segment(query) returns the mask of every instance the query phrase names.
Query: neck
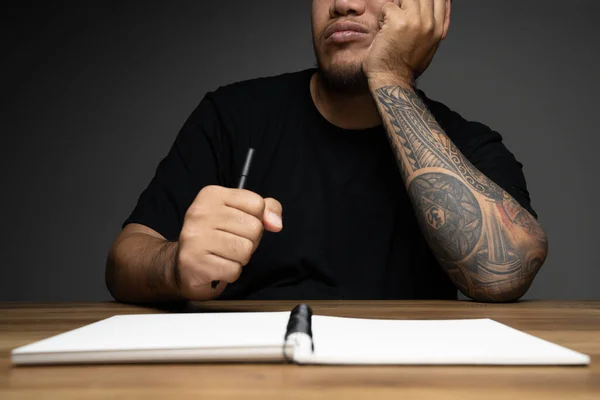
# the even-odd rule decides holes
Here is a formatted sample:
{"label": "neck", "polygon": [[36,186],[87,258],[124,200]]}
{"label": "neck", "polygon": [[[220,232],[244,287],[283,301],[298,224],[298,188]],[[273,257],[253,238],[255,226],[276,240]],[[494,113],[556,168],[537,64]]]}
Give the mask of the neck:
{"label": "neck", "polygon": [[314,103],[318,110],[324,118],[334,125],[344,129],[357,130],[370,128],[381,125],[382,121],[377,109],[376,104],[370,92],[349,95],[333,92],[320,82],[318,71],[312,77],[310,84],[311,95]]}

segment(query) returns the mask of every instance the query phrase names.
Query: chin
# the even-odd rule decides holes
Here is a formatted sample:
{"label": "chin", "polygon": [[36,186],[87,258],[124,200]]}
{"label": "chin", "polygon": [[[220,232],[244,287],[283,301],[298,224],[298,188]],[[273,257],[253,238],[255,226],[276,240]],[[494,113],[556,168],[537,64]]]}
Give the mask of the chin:
{"label": "chin", "polygon": [[318,66],[322,83],[329,89],[336,92],[347,94],[362,94],[369,91],[367,78],[363,69],[362,61],[341,61],[324,65],[318,61]]}

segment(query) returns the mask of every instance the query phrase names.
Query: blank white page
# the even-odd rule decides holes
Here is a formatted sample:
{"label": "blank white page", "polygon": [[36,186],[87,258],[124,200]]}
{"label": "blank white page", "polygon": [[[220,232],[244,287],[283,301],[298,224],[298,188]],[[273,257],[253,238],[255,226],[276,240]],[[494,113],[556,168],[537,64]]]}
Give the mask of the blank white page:
{"label": "blank white page", "polygon": [[87,352],[149,350],[240,348],[267,346],[282,346],[290,312],[274,312],[272,313],[208,313],[125,315],[112,317],[14,350],[12,354],[27,354],[61,352]]}
{"label": "blank white page", "polygon": [[[12,354],[31,363],[50,363],[65,360],[80,362],[143,361],[197,361],[225,358],[231,361],[256,360],[276,360],[282,355],[279,350],[282,345],[290,312],[258,313],[155,314],[116,316],[13,350]],[[589,364],[589,357],[529,335],[488,319],[476,320],[447,320],[433,321],[360,319],[318,316],[312,316],[315,353],[309,355],[295,354],[294,359],[300,363],[333,364],[419,364],[576,365]]]}
{"label": "blank white page", "polygon": [[297,361],[301,363],[334,364],[424,364],[535,365],[572,365],[589,364],[589,357],[514,329],[489,319],[453,320],[384,320],[315,316],[312,321],[315,351],[314,355],[298,356]]}

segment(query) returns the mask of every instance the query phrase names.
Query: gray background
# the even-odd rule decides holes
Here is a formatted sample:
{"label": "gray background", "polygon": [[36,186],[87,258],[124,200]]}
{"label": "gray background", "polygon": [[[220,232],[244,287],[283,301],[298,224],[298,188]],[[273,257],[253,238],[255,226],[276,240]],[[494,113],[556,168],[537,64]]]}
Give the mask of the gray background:
{"label": "gray background", "polygon": [[[307,68],[314,65],[310,28],[310,0],[196,1],[163,2],[73,2],[59,1],[28,8],[5,8],[0,11],[1,71],[0,218],[0,300],[103,300],[111,298],[104,286],[104,263],[110,245],[183,123],[205,93],[230,82]],[[459,0],[454,2],[451,31],[433,64],[419,84],[430,95],[471,119],[479,120],[502,133],[507,145],[524,165],[534,205],[550,237],[550,256],[526,298],[575,299],[600,299],[597,227],[599,223],[597,200],[598,145],[597,110],[600,1],[547,2],[536,0],[489,1]]]}

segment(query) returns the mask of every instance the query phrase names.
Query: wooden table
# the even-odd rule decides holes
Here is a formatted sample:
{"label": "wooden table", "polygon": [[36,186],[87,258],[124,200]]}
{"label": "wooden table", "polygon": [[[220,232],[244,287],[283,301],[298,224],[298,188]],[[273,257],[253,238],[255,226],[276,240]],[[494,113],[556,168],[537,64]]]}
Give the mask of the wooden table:
{"label": "wooden table", "polygon": [[[423,399],[574,399],[579,398],[600,399],[600,301],[574,302],[527,301],[514,304],[482,304],[469,302],[417,301],[336,301],[318,302],[310,302],[315,314],[344,316],[413,319],[491,318],[537,336],[592,356],[592,364],[587,367],[341,367],[249,364],[245,365],[139,365],[93,366],[15,367],[10,366],[9,352],[13,348],[117,314],[164,312],[156,309],[128,306],[115,303],[56,303],[48,304],[0,303],[0,399],[62,399],[107,398],[148,399],[160,398],[177,399],[251,398],[262,399],[323,399],[332,400],[354,398],[383,399],[404,399],[413,397]],[[298,302],[211,302],[188,305],[186,311],[288,311]]]}

